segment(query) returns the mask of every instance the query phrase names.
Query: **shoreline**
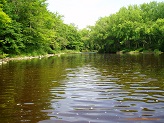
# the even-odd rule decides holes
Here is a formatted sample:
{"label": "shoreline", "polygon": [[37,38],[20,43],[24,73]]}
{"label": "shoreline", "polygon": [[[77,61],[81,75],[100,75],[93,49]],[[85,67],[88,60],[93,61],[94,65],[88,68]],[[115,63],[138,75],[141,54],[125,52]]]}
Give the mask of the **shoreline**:
{"label": "shoreline", "polygon": [[125,52],[121,51],[117,51],[116,54],[131,54],[129,55],[138,54],[159,54],[157,55],[162,54],[164,53],[160,51],[158,52],[151,51],[145,52],[133,51]]}
{"label": "shoreline", "polygon": [[12,58],[8,57],[5,58],[1,59],[0,60],[0,65],[8,63],[10,61],[19,60],[17,61],[22,60],[26,60],[38,58],[39,59],[47,57],[56,56],[63,54],[65,53],[60,53],[58,54],[50,54],[35,56],[26,56],[20,57],[22,56],[18,57],[20,56],[16,57],[10,57]]}
{"label": "shoreline", "polygon": [[61,52],[54,54],[39,55],[37,56],[23,56],[9,57],[4,58],[0,59],[0,65],[8,63],[10,61],[19,60],[17,61],[22,60],[26,60],[35,59],[39,59],[47,57],[47,58],[50,57],[55,56],[59,56],[60,58],[60,55],[73,53],[77,54],[75,53],[80,53],[82,52],[72,51],[64,51],[66,52]]}
{"label": "shoreline", "polygon": [[[35,56],[22,56],[12,57],[8,57],[0,59],[0,65],[2,65],[8,63],[10,61],[19,60],[17,61],[22,60],[26,60],[35,59],[39,59],[47,57],[47,58],[50,57],[55,56],[59,56],[60,58],[60,55],[67,54],[71,54],[82,53],[82,52],[61,52],[59,53],[54,54],[50,54]],[[134,51],[126,52],[119,51],[114,54],[132,54],[130,55],[137,54],[163,54],[163,52],[158,53],[152,52],[138,52]],[[83,52],[83,54],[84,53],[86,52]]]}

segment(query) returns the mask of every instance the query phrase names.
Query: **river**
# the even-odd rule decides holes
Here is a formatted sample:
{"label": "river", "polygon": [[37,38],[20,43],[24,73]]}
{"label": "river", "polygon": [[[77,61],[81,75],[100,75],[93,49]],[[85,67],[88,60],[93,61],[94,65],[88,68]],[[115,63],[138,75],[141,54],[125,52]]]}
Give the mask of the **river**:
{"label": "river", "polygon": [[49,57],[49,58],[36,59],[16,61],[11,61],[6,64],[0,65],[0,123],[117,123],[115,122],[122,123],[164,123],[164,54],[158,55],[147,54],[133,55],[122,54],[124,55],[108,54],[83,53],[81,54],[73,54]]}

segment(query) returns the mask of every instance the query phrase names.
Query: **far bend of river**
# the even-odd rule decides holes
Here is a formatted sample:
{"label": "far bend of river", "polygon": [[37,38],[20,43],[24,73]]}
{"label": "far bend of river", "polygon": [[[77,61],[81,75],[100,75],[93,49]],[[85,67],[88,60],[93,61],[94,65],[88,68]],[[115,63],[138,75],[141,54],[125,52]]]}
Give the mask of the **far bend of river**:
{"label": "far bend of river", "polygon": [[47,58],[16,61],[11,61],[8,63],[0,66],[0,123],[123,123],[164,123],[164,54],[160,55],[125,55],[107,54],[85,53],[80,54],[75,54],[56,56]]}

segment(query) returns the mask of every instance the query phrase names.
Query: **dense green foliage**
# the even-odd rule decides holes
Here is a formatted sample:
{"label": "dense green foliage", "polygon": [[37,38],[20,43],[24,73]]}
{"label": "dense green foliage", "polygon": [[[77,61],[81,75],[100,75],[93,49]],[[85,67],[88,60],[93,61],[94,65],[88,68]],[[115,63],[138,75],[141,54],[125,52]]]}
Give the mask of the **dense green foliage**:
{"label": "dense green foliage", "polygon": [[156,3],[158,2],[152,2],[148,4],[145,3],[141,5],[137,6],[137,5],[130,6],[127,8],[123,7],[115,14],[113,14],[107,17],[100,18],[93,27],[89,27],[89,36],[87,39],[86,37],[88,34],[86,36],[85,34],[85,39],[91,41],[93,45],[92,48],[93,48],[100,51],[101,52],[114,52],[122,50],[128,50],[126,51],[136,50],[140,51],[145,50],[152,50],[150,51],[159,50],[164,51],[164,2]]}
{"label": "dense green foliage", "polygon": [[47,7],[46,0],[4,0],[0,2],[0,53],[3,54],[14,54],[18,55],[22,54],[29,55],[35,55],[51,53],[55,53],[55,51],[65,49],[72,49],[72,50],[76,49],[76,50],[81,48],[83,44],[79,41],[81,41],[80,35],[78,31],[74,25],[67,25],[63,23],[62,16],[57,13],[53,13],[47,10]]}
{"label": "dense green foliage", "polygon": [[146,4],[130,6],[127,8],[123,7],[116,13],[109,16],[100,18],[96,23],[95,26],[91,26],[84,29],[80,30],[73,24],[64,24],[61,14],[49,12],[47,8],[46,0],[1,0],[0,3],[0,55],[6,54],[13,55],[37,55],[50,53],[54,53],[57,51],[68,49],[73,50],[81,50],[88,51],[97,50],[100,52],[116,52],[122,50],[140,50],[138,51],[146,50],[159,51],[164,51],[164,2],[159,3],[153,2]]}

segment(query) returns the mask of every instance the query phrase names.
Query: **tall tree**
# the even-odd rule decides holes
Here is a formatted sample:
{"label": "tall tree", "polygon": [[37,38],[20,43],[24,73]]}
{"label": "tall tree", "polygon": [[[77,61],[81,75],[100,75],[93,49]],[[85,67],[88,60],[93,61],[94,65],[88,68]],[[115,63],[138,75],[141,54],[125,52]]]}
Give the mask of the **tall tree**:
{"label": "tall tree", "polygon": [[136,50],[140,49],[144,50],[152,50],[159,49],[163,51],[163,41],[164,43],[163,33],[164,3],[164,2],[156,3],[158,2],[151,2],[148,4],[145,3],[138,6],[136,5],[131,5],[127,7],[123,7],[116,13],[107,17],[100,18],[96,23],[91,29],[90,34],[90,40],[93,40],[94,44],[94,45],[98,45],[97,49],[101,52],[115,52],[121,50]]}

